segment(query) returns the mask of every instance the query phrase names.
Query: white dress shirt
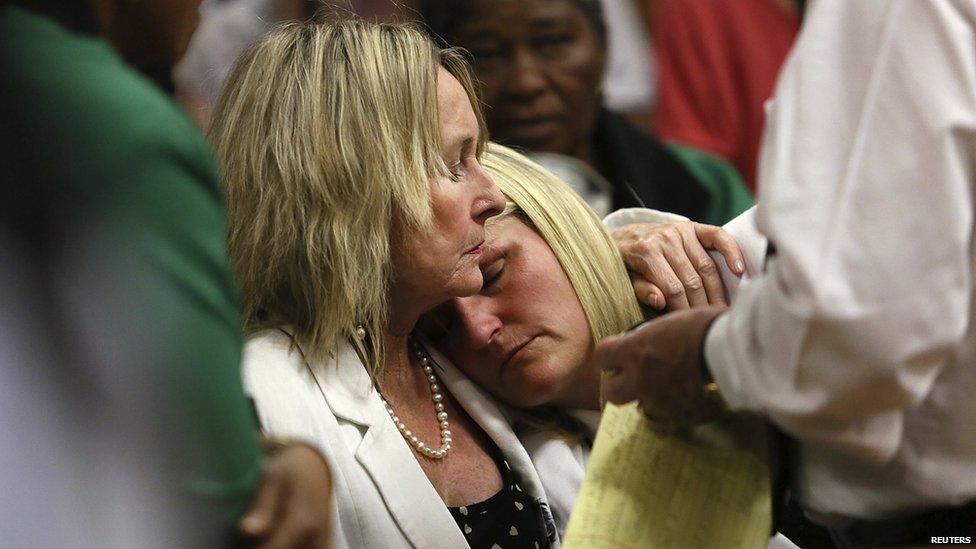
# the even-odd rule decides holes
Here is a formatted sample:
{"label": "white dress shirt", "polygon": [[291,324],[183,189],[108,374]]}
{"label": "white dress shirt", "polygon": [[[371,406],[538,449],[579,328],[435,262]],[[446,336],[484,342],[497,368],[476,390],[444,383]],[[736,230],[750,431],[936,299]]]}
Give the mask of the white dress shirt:
{"label": "white dress shirt", "polygon": [[730,408],[761,412],[800,441],[795,487],[806,507],[823,514],[877,519],[928,507],[958,505],[976,497],[976,325],[974,321],[974,164],[976,148],[976,1],[820,0],[811,5],[795,49],[785,65],[768,112],[759,173],[758,229],[776,246],[761,275],[742,281],[731,309],[714,323],[706,339],[705,358]]}

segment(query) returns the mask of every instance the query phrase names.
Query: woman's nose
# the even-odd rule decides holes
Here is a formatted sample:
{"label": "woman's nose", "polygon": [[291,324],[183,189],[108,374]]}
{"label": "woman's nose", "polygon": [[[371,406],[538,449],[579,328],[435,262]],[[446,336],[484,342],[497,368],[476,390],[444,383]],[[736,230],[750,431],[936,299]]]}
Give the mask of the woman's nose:
{"label": "woman's nose", "polygon": [[501,321],[490,309],[490,299],[483,296],[473,296],[462,298],[454,298],[454,303],[456,318],[456,324],[463,332],[464,338],[472,350],[478,350],[487,347],[494,339],[501,330],[503,325]]}
{"label": "woman's nose", "polygon": [[501,213],[505,207],[506,199],[504,195],[485,170],[479,164],[478,169],[481,186],[481,191],[478,198],[474,204],[473,216],[478,222],[482,224],[488,219]]}
{"label": "woman's nose", "polygon": [[523,48],[517,51],[513,57],[505,89],[508,94],[514,98],[523,99],[533,98],[547,89],[547,81],[539,62],[531,50]]}

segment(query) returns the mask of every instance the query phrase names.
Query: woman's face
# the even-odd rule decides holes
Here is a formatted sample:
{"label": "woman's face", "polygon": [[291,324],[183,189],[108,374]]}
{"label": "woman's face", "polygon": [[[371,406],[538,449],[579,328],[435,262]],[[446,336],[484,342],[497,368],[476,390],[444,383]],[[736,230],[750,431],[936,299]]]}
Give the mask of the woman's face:
{"label": "woman's face", "polygon": [[456,30],[457,44],[471,51],[477,76],[483,85],[481,96],[486,105],[486,117],[494,139],[532,150],[574,155],[590,138],[595,126],[600,104],[599,90],[605,63],[605,49],[601,38],[585,14],[568,0],[524,0],[516,2],[501,2],[494,0],[472,0],[472,15]]}
{"label": "woman's face", "polygon": [[521,407],[548,405],[595,409],[598,405],[598,375],[592,375],[584,365],[593,342],[587,319],[572,285],[546,241],[533,229],[514,216],[510,216],[491,226],[489,240],[481,257],[484,285],[477,295],[454,299],[436,312],[448,328],[448,334],[441,344],[448,357],[470,377],[503,400]]}
{"label": "woman's face", "polygon": [[479,137],[479,126],[466,92],[459,82],[442,68],[438,78],[438,107],[443,158],[453,175],[430,182],[430,197],[433,216],[432,231],[419,233],[395,223],[392,248],[394,279],[391,295],[394,306],[425,310],[453,297],[471,295],[481,289],[482,277],[479,264],[485,238],[484,223],[488,218],[498,214],[504,206],[503,195],[481,166],[475,155]]}

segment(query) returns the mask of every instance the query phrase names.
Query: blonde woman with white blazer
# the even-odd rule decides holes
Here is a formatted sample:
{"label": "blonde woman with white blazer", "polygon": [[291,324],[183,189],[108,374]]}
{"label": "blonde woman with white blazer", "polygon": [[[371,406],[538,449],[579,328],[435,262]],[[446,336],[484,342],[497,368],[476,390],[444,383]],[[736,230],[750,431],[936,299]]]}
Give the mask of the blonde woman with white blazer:
{"label": "blonde woman with white blazer", "polygon": [[457,52],[437,49],[421,31],[402,25],[350,21],[286,25],[251,46],[232,69],[214,114],[211,131],[228,196],[230,259],[243,294],[245,327],[249,335],[243,365],[246,384],[266,433],[310,440],[326,457],[334,473],[333,545],[355,547],[554,546],[558,541],[541,486],[526,454],[499,411],[413,331],[420,315],[453,297],[475,293],[483,285],[478,259],[483,251],[485,221],[502,210],[503,196],[479,164],[487,137],[467,67]]}

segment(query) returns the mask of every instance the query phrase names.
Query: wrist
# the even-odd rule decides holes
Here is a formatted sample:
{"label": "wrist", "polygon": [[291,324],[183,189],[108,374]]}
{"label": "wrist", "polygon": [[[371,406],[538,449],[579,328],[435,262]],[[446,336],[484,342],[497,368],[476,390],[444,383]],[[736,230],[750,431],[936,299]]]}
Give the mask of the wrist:
{"label": "wrist", "polygon": [[707,357],[705,350],[708,336],[712,327],[724,311],[724,309],[719,311],[710,318],[704,328],[698,350],[699,364],[699,373],[701,380],[701,389],[706,399],[717,403],[725,409],[724,402],[721,397],[720,389],[716,381],[708,364]]}

